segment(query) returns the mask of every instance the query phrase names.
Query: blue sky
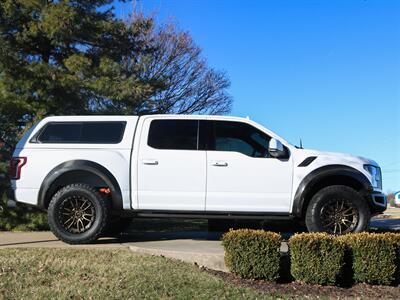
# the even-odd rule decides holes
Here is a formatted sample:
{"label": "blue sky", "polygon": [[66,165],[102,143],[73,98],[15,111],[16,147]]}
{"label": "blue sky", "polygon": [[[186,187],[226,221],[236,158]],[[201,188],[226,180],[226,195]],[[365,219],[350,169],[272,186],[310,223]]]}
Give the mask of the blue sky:
{"label": "blue sky", "polygon": [[[184,31],[189,31],[198,45],[203,49],[203,55],[212,67],[226,71],[232,83],[229,92],[234,100],[232,115],[247,116],[271,129],[296,145],[301,137],[305,147],[329,151],[346,152],[374,159],[382,166],[384,179],[384,190],[400,190],[400,1],[369,0],[317,1],[296,1],[278,0],[274,1],[194,0],[143,0],[136,3],[146,14],[154,13],[159,23],[173,21]],[[114,3],[118,17],[127,17],[132,7],[132,1],[124,4]]]}

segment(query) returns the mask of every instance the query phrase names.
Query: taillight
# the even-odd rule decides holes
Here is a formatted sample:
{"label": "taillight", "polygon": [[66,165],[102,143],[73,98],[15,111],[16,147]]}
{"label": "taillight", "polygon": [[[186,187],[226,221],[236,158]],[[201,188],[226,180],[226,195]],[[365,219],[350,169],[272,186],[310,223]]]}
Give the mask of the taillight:
{"label": "taillight", "polygon": [[25,165],[27,161],[27,157],[13,157],[10,162],[9,175],[11,180],[16,180],[20,179],[21,175],[21,170],[24,165]]}

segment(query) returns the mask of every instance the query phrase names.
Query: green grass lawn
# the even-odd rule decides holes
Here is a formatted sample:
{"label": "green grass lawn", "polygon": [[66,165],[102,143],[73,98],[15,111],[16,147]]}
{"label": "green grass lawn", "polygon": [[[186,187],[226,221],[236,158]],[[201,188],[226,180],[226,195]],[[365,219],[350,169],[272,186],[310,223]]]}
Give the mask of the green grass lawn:
{"label": "green grass lawn", "polygon": [[40,299],[49,298],[90,299],[152,299],[156,298],[191,299],[260,299],[269,298],[274,299],[273,295],[266,295],[248,288],[235,287],[189,264],[169,260],[159,257],[140,256],[129,251],[97,250],[31,249],[2,249],[0,253],[0,299]]}

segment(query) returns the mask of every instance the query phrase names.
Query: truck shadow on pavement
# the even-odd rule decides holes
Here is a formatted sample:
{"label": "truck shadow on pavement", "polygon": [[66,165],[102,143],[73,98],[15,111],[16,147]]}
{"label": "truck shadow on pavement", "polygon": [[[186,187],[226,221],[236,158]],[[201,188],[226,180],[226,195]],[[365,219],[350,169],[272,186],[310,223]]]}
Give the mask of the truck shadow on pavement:
{"label": "truck shadow on pavement", "polygon": [[[294,222],[283,222],[271,221],[267,222],[251,221],[233,221],[223,225],[226,228],[209,229],[207,220],[191,220],[157,219],[139,219],[133,221],[130,227],[116,238],[120,243],[135,242],[160,241],[169,240],[183,240],[187,239],[194,240],[200,240],[217,241],[221,240],[223,234],[231,229],[247,228],[254,229],[262,229],[281,233],[285,240],[295,233],[306,231],[306,228]],[[101,239],[97,243],[110,243],[112,240]]]}
{"label": "truck shadow on pavement", "polygon": [[[300,225],[295,222],[279,222],[275,221],[267,222],[236,222],[232,227],[228,227],[222,230],[209,230],[207,227],[207,221],[202,220],[198,221],[189,221],[161,220],[159,224],[157,220],[149,220],[144,220],[134,221],[128,229],[114,239],[101,239],[97,243],[110,243],[117,240],[122,243],[133,242],[157,241],[182,239],[200,240],[219,241],[225,232],[229,231],[230,228],[236,229],[241,228],[262,229],[277,232],[281,234],[284,240],[288,240],[295,233],[307,232],[305,226]],[[369,230],[373,232],[390,231],[398,231],[400,234],[400,218],[372,218]]]}
{"label": "truck shadow on pavement", "polygon": [[[241,228],[264,229],[280,233],[284,241],[289,239],[293,234],[306,231],[305,227],[293,222],[246,222],[242,221],[231,224],[223,229],[215,230],[209,230],[207,220],[152,219],[137,219],[132,222],[128,229],[119,235],[112,237],[105,237],[101,238],[94,243],[87,245],[70,246],[58,240],[54,235],[49,232],[16,232],[18,233],[6,232],[0,233],[0,248],[13,247],[77,247],[94,248],[98,247],[103,248],[117,248],[123,246],[129,246],[146,242],[162,242],[169,243],[175,240],[190,242],[202,241],[204,245],[210,245],[221,240],[223,234],[231,228],[237,229]],[[383,217],[371,219],[369,232],[382,232],[391,231],[400,233],[400,218],[392,217]]]}
{"label": "truck shadow on pavement", "polygon": [[370,224],[370,228],[371,230],[384,231],[398,231],[400,234],[400,215],[399,217],[393,218],[376,218],[371,220]]}

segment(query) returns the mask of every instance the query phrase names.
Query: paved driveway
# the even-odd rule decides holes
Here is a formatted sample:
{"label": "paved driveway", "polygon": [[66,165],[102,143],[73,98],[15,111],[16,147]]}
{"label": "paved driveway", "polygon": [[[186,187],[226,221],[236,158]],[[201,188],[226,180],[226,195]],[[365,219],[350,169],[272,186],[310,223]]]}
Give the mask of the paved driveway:
{"label": "paved driveway", "polygon": [[221,233],[210,233],[203,231],[187,231],[185,232],[160,232],[138,233],[130,233],[124,234],[119,238],[103,238],[99,240],[94,244],[84,245],[69,245],[60,241],[50,232],[0,232],[0,248],[27,248],[32,247],[55,248],[97,249],[126,249],[140,254],[153,255],[158,255],[193,263],[213,269],[218,270],[227,271],[224,261],[224,252],[220,240]]}
{"label": "paved driveway", "polygon": [[[46,231],[42,232],[0,232],[0,248],[25,248],[29,247],[60,248],[126,248],[135,245],[135,246],[150,245],[154,247],[161,244],[170,245],[174,241],[180,241],[189,240],[195,242],[206,242],[205,245],[219,244],[220,242],[221,233],[209,233],[205,231],[166,232],[158,232],[138,233],[132,232],[121,235],[119,238],[101,238],[95,244],[81,245],[70,245],[58,240],[50,231]],[[176,242],[176,247],[179,248],[180,244]],[[205,248],[199,245],[199,249],[203,249]]]}
{"label": "paved driveway", "polygon": [[[180,231],[171,229],[165,232],[159,231],[148,231],[144,232],[133,229],[117,238],[102,238],[94,244],[86,245],[69,245],[60,241],[50,232],[0,232],[0,248],[15,248],[42,247],[65,248],[91,249],[95,248],[106,249],[129,249],[140,254],[160,255],[206,266],[213,269],[226,271],[223,249],[220,240],[222,232],[207,232],[201,225],[196,231],[191,228],[185,231]],[[374,218],[371,222],[371,228],[378,229],[383,229],[400,230],[400,209],[389,209],[386,218]],[[275,224],[272,228],[280,233],[286,238],[293,234],[293,231],[289,230],[287,224],[283,224],[281,228]],[[281,251],[287,252],[287,244],[282,242]]]}

